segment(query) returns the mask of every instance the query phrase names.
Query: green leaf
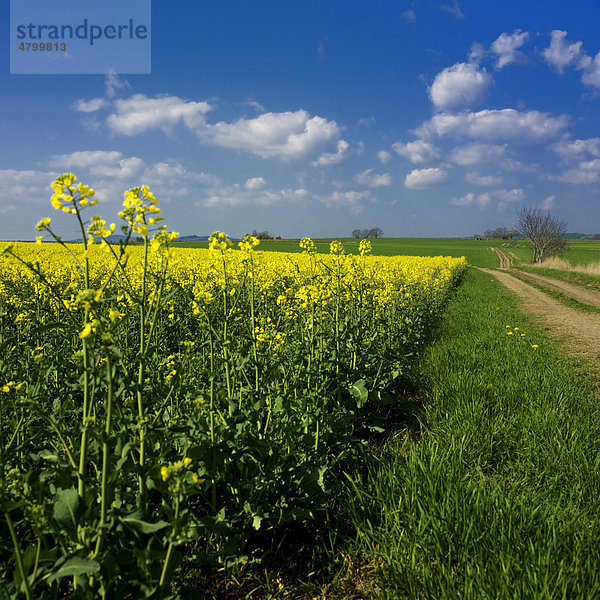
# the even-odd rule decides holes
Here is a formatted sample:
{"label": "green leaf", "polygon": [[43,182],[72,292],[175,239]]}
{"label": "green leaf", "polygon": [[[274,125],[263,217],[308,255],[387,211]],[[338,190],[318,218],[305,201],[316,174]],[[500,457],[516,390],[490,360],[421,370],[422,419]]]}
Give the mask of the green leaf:
{"label": "green leaf", "polygon": [[79,500],[78,492],[74,489],[59,489],[56,494],[54,504],[53,515],[57,522],[65,529],[71,530],[77,527],[76,511]]}
{"label": "green leaf", "polygon": [[161,520],[157,522],[153,523],[148,522],[140,519],[134,514],[127,517],[123,517],[120,519],[123,524],[136,530],[143,534],[153,533],[162,529],[168,526],[170,524],[168,522]]}
{"label": "green leaf", "polygon": [[368,398],[368,391],[365,387],[365,381],[362,379],[352,385],[349,390],[352,396],[355,398],[356,402],[357,408],[361,408],[367,402]]}
{"label": "green leaf", "polygon": [[65,562],[49,577],[48,582],[49,583],[61,578],[68,576],[78,575],[90,573],[97,573],[100,569],[100,564],[95,560],[79,557],[72,557]]}

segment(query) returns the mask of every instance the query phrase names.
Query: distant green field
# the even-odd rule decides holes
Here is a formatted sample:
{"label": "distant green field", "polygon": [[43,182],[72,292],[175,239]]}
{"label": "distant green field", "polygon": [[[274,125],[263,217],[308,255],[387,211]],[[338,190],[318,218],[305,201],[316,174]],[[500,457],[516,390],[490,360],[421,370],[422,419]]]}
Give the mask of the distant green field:
{"label": "distant green field", "polygon": [[[471,265],[481,267],[498,267],[498,259],[489,247],[500,245],[498,240],[484,240],[478,241],[471,238],[384,238],[372,240],[373,254],[381,256],[401,255],[416,256],[447,256],[458,257],[465,256]],[[300,240],[279,240],[275,241],[263,241],[257,249],[266,251],[293,252],[302,252],[298,245]],[[340,238],[344,245],[347,252],[353,254],[358,252],[358,240],[350,238]],[[320,253],[328,253],[330,240],[314,240]],[[191,247],[208,248],[208,242],[185,242],[177,245],[181,247]]]}
{"label": "distant green field", "polygon": [[600,262],[600,241],[590,241],[574,240],[569,242],[569,249],[560,257],[563,258],[573,265],[586,265]]}

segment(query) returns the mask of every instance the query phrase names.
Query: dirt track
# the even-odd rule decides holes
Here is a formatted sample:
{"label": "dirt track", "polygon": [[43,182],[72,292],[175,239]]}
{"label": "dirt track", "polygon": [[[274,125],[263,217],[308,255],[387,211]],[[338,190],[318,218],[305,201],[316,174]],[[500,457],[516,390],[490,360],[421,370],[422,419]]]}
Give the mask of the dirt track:
{"label": "dirt track", "polygon": [[518,271],[517,275],[519,278],[529,280],[549,290],[558,292],[575,300],[584,304],[600,308],[600,292],[585,289],[580,286],[567,283],[563,281],[546,277],[528,272]]}
{"label": "dirt track", "polygon": [[532,315],[534,319],[545,331],[548,335],[559,340],[567,351],[577,355],[593,363],[596,368],[600,371],[600,315],[570,308],[541,291],[503,271],[487,269],[479,269],[495,277],[510,290],[516,293],[521,300],[521,309],[526,313]]}
{"label": "dirt track", "polygon": [[498,255],[500,263],[500,269],[506,269],[510,268],[513,264],[512,258],[502,250],[497,248],[493,247],[491,249]]}

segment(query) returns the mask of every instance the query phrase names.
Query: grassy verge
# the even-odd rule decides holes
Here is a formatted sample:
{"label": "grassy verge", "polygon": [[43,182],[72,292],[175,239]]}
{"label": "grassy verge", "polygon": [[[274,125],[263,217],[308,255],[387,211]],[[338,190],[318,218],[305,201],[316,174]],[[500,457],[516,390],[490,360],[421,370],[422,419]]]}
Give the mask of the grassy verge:
{"label": "grassy verge", "polygon": [[583,366],[564,356],[517,309],[514,297],[486,274],[471,271],[449,306],[437,340],[426,351],[421,359],[422,387],[427,390],[424,407],[424,428],[417,442],[395,437],[375,450],[366,467],[350,474],[353,484],[343,503],[352,516],[357,532],[350,551],[364,563],[380,565],[378,578],[371,589],[385,598],[600,598],[600,514],[596,505],[600,492],[600,405],[593,381],[586,374]]}
{"label": "grassy verge", "polygon": [[561,280],[575,285],[579,285],[588,289],[593,289],[600,290],[600,277],[593,275],[574,271],[553,269],[538,267],[519,266],[518,269],[543,276]]}

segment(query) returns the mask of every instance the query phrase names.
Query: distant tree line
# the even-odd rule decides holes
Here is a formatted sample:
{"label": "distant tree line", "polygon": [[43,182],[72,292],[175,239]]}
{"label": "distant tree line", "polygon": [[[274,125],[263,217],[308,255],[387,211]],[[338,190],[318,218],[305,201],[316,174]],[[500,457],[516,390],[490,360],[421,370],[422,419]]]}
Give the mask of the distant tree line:
{"label": "distant tree line", "polygon": [[[490,239],[503,239],[508,240],[512,239],[519,234],[519,230],[515,228],[498,227],[494,230],[489,229],[484,232],[483,237]],[[480,237],[479,235],[475,237]]]}
{"label": "distant tree line", "polygon": [[266,240],[281,239],[281,237],[279,236],[275,236],[271,235],[268,231],[264,231],[258,232],[258,231],[254,229],[250,235],[251,235],[255,237],[260,240]]}
{"label": "distant tree line", "polygon": [[383,238],[383,231],[378,227],[367,229],[354,229],[351,234],[353,238],[361,239],[370,238]]}

